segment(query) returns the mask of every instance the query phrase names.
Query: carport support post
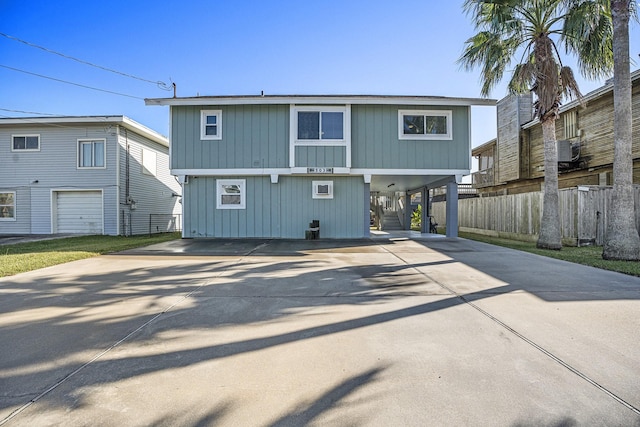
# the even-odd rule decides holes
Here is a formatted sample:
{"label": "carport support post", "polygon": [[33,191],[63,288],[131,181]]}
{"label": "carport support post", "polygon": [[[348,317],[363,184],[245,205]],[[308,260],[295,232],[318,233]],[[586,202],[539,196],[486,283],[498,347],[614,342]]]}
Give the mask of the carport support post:
{"label": "carport support post", "polygon": [[426,186],[421,189],[421,233],[429,233],[429,211],[428,190]]}
{"label": "carport support post", "polygon": [[446,237],[458,237],[458,187],[457,182],[453,181],[446,184]]}
{"label": "carport support post", "polygon": [[405,193],[405,206],[404,219],[403,230],[411,230],[411,220],[412,214],[411,199],[411,195],[408,190]]}

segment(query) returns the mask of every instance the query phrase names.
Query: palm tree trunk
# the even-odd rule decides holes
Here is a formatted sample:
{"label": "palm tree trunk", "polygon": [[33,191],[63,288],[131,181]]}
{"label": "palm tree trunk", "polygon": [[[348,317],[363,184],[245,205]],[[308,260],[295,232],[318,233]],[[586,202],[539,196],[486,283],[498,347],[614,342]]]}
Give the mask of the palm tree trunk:
{"label": "palm tree trunk", "polygon": [[630,75],[629,40],[629,0],[611,0],[613,24],[614,84],[614,153],[613,176],[613,191],[612,208],[608,216],[607,233],[602,255],[604,259],[627,260],[640,260],[640,239],[635,224],[635,217],[633,187],[632,134],[632,93]]}
{"label": "palm tree trunk", "polygon": [[555,124],[556,116],[551,113],[542,123],[544,150],[544,164],[545,168],[544,179],[543,212],[541,220],[539,237],[537,243],[538,248],[559,250],[562,246],[561,241],[561,232],[559,210],[558,177],[557,146],[555,132]]}

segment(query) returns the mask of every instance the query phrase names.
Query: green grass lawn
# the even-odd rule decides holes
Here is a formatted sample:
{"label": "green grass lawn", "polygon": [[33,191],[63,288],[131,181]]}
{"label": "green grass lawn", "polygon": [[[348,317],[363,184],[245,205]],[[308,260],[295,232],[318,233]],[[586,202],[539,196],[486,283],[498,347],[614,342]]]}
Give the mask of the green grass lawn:
{"label": "green grass lawn", "polygon": [[460,237],[492,244],[532,253],[548,257],[567,261],[636,276],[640,276],[640,262],[618,261],[602,260],[602,247],[598,246],[569,247],[565,246],[560,251],[537,249],[535,243],[518,241],[469,233],[459,233]]}
{"label": "green grass lawn", "polygon": [[126,237],[122,236],[106,236],[102,235],[74,237],[48,240],[17,244],[0,245],[0,277],[12,275],[72,261],[144,246],[180,238],[180,233],[169,233],[150,236],[146,235]]}

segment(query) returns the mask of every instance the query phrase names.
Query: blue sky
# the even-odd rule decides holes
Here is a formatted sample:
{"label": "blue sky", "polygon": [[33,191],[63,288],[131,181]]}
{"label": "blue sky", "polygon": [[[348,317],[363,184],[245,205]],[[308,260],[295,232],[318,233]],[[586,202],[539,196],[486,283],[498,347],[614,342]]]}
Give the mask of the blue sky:
{"label": "blue sky", "polygon": [[[269,94],[341,94],[424,95],[479,98],[479,73],[462,71],[456,62],[462,51],[464,41],[473,34],[473,28],[462,10],[462,1],[402,0],[253,1],[209,0],[158,1],[137,0],[83,1],[0,0],[0,32],[93,63],[152,81],[176,82],[178,96]],[[8,109],[64,115],[125,115],[165,135],[168,131],[168,108],[145,106],[142,98],[168,97],[172,95],[153,84],[103,71],[43,51],[5,37],[0,37],[0,65],[138,97],[133,98],[104,93],[57,82],[0,67],[0,109],[0,117],[25,115]],[[475,107],[472,112],[472,145],[477,146],[495,136],[495,110],[488,107]],[[637,23],[632,23],[631,54],[637,64],[640,51],[640,31]],[[602,85],[603,81],[580,80],[581,90],[586,93]],[[504,82],[493,91],[491,98],[501,99],[506,93]]]}

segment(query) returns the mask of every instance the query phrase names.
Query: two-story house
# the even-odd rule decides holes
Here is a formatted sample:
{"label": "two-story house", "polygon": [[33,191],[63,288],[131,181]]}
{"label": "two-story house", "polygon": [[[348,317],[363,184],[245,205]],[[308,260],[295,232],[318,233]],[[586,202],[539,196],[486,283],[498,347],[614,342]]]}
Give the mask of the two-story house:
{"label": "two-story house", "polygon": [[[541,123],[532,117],[532,95],[527,95],[509,96],[499,101],[497,107],[498,130],[497,138],[473,149],[472,154],[478,159],[479,171],[473,174],[473,183],[480,195],[485,196],[541,191],[544,177],[544,155]],[[585,95],[581,104],[576,100],[561,106],[560,115],[556,123],[556,136],[558,143],[559,188],[582,186],[603,186],[612,185],[614,139],[613,134],[613,84],[611,80],[603,86]],[[632,87],[633,182],[640,185],[640,70],[631,73]]]}
{"label": "two-story house", "polygon": [[[420,191],[426,201],[427,188],[448,185],[451,208],[447,220],[449,236],[457,234],[456,183],[470,171],[471,105],[495,106],[495,101],[485,99],[408,96],[216,96],[146,99],[147,105],[170,105],[170,168],[183,185],[183,238],[226,237],[303,238],[312,220],[319,220],[321,238],[361,238],[369,236],[371,200],[379,195],[399,199]],[[406,209],[398,215],[411,216],[410,209]],[[408,230],[410,221],[403,221]]]}
{"label": "two-story house", "polygon": [[124,116],[83,116],[79,117],[14,118],[0,118],[0,234],[55,234],[62,233],[124,235],[149,233],[151,223],[154,232],[169,231],[179,227],[180,206],[179,202],[181,187],[169,171],[168,141],[166,137]]}

